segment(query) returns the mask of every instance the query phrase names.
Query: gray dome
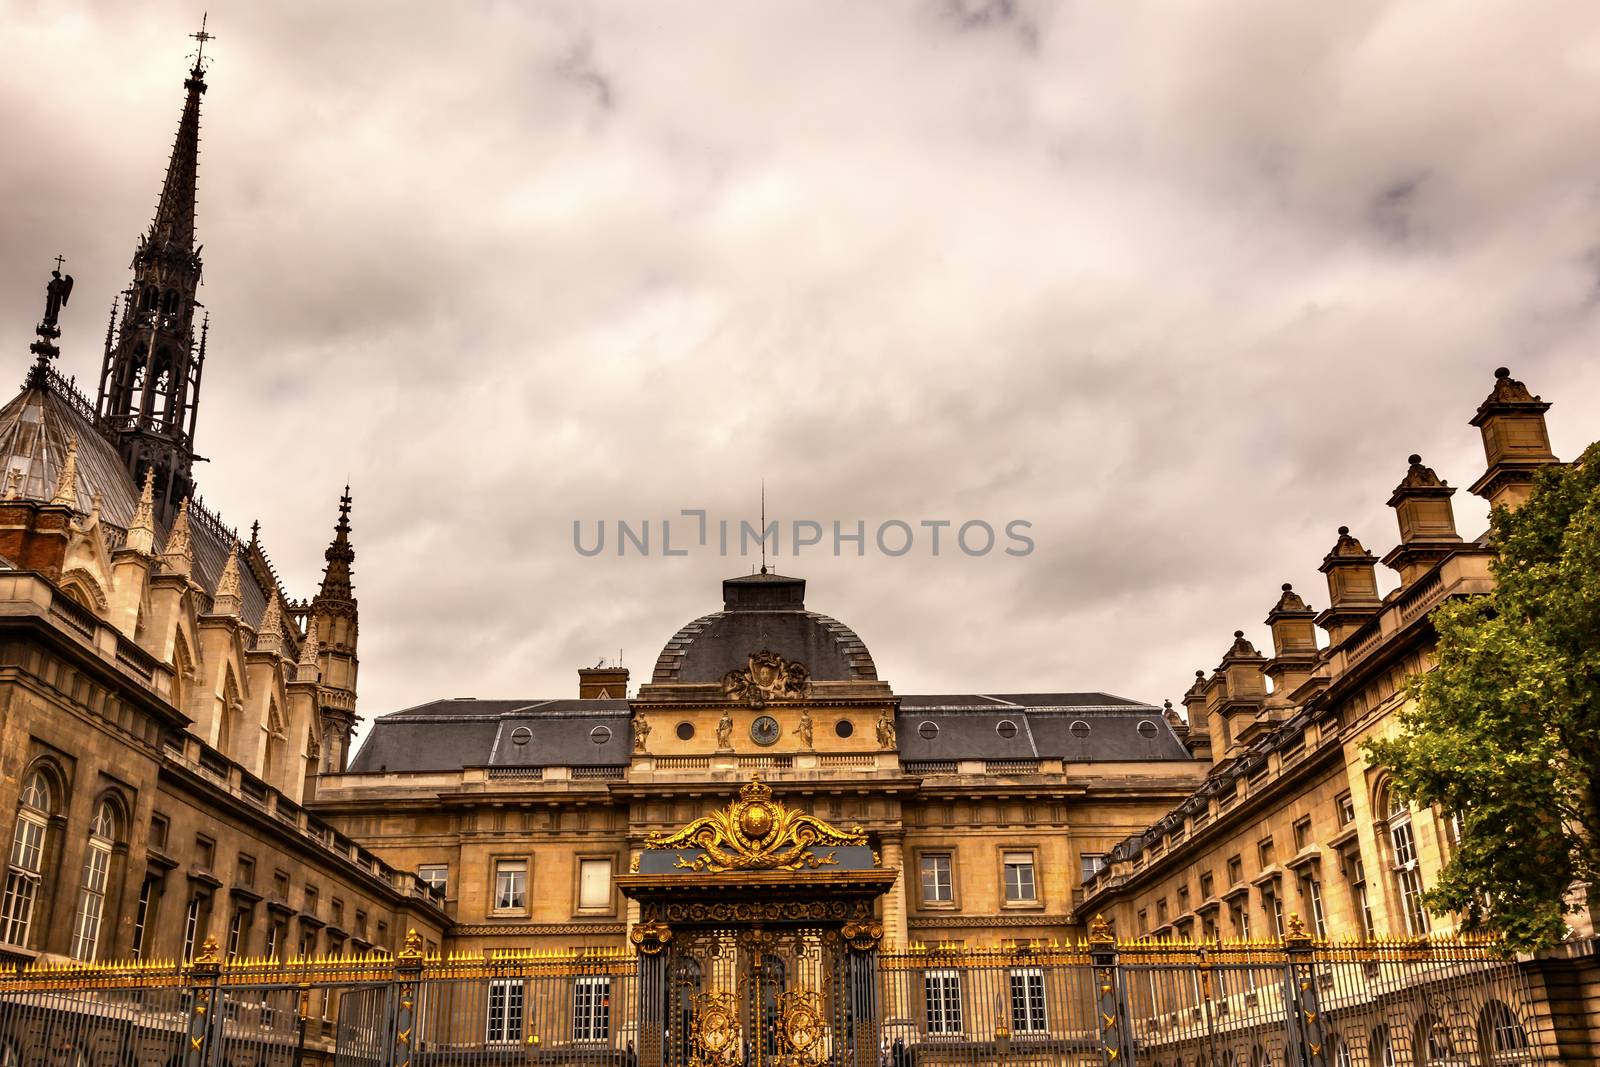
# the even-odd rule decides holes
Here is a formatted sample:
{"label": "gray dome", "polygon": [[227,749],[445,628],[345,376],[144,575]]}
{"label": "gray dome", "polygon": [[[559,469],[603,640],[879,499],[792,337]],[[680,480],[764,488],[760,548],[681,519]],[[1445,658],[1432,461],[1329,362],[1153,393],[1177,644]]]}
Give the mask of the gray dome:
{"label": "gray dome", "polygon": [[805,580],[773,574],[757,574],[723,581],[724,609],[689,622],[667,642],[656,662],[652,683],[717,683],[730,671],[745,667],[751,654],[766,649],[806,666],[813,681],[874,681],[878,678],[872,657],[861,639],[841,622],[804,608]]}

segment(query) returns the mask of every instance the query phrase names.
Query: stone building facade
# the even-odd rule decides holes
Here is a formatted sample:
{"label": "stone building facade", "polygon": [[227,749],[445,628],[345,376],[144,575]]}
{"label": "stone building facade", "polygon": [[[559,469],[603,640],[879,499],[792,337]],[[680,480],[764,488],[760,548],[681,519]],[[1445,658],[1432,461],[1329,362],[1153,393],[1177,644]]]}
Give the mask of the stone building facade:
{"label": "stone building facade", "polygon": [[305,809],[320,771],[343,769],[355,718],[357,606],[350,584],[349,496],[343,497],[319,591],[296,601],[283,590],[257,529],[245,543],[193,495],[191,472],[206,328],[194,322],[201,265],[194,227],[199,105],[207,84],[198,64],[184,81],[184,105],[155,218],[135,249],[132,284],[113,303],[96,403],[55,370],[60,310],[71,295],[72,279],[53,274],[25,385],[0,413],[0,806],[12,835],[0,912],[0,959],[188,959],[211,938],[228,957],[318,953],[346,954],[389,945],[413,926],[439,945],[448,920],[438,899],[410,870],[391,867]]}
{"label": "stone building facade", "polygon": [[[1489,546],[1456,532],[1449,486],[1414,456],[1391,497],[1401,539],[1380,561],[1400,574],[1400,588],[1380,596],[1374,556],[1345,528],[1321,563],[1330,603],[1319,613],[1286,583],[1269,609],[1270,656],[1238,630],[1215,670],[1197,672],[1184,712],[1098,692],[918,694],[896,692],[850,627],[808,608],[805,580],[764,572],[723,581],[720,605],[667,638],[649,678],[631,695],[625,669],[580,670],[577,697],[436,700],[376,718],[358,754],[350,752],[356,724],[359,622],[348,489],[341,502],[318,591],[297,601],[282,588],[258,528],[244,540],[197,498],[192,471],[207,323],[194,323],[201,266],[193,219],[203,69],[184,80],[184,105],[156,216],[135,252],[132,284],[114,303],[94,402],[54,369],[71,279],[52,277],[27,382],[0,414],[0,810],[13,832],[0,919],[0,959],[190,958],[209,937],[227,957],[392,952],[413,927],[428,951],[624,947],[639,912],[617,889],[652,833],[671,831],[727,800],[758,774],[783,802],[866,833],[878,863],[899,875],[880,904],[887,944],[987,945],[1072,939],[1100,912],[1124,934],[1204,939],[1279,936],[1296,913],[1319,935],[1379,938],[1448,930],[1451,917],[1428,915],[1419,897],[1453,847],[1448,823],[1394,803],[1360,742],[1394,728],[1408,679],[1430,664],[1432,607],[1491,587]],[[1488,463],[1471,490],[1508,507],[1525,500],[1534,470],[1552,462],[1543,402],[1503,371],[1475,417]],[[1549,1004],[1595,989],[1592,926],[1582,916],[1565,951],[1538,964]]]}
{"label": "stone building facade", "polygon": [[[1209,751],[1211,762],[1205,781],[1173,809],[1111,849],[1105,866],[1084,884],[1084,911],[1104,915],[1122,936],[1205,940],[1279,938],[1296,915],[1318,937],[1364,940],[1410,938],[1455,931],[1456,916],[1431,914],[1422,899],[1457,845],[1456,829],[1438,811],[1413,809],[1391,794],[1383,768],[1370,762],[1361,746],[1373,737],[1392,736],[1409,701],[1408,681],[1432,666],[1436,642],[1429,612],[1447,600],[1490,591],[1493,551],[1483,534],[1467,540],[1458,533],[1451,503],[1455,490],[1414,454],[1387,502],[1395,511],[1400,539],[1380,560],[1345,526],[1317,568],[1326,578],[1327,606],[1318,613],[1286,582],[1265,618],[1271,654],[1263,653],[1239,630],[1213,671],[1198,671],[1183,700],[1197,751]],[[1550,406],[1502,369],[1469,423],[1481,432],[1487,465],[1470,488],[1496,507],[1516,508],[1527,499],[1536,470],[1559,461],[1551,451],[1544,415]],[[1554,1020],[1566,1054],[1575,1062],[1596,1054],[1600,1005],[1593,916],[1577,911],[1568,943],[1533,963],[1547,1005],[1563,1002]],[[1399,587],[1380,597],[1376,570],[1380,562],[1399,574]]]}

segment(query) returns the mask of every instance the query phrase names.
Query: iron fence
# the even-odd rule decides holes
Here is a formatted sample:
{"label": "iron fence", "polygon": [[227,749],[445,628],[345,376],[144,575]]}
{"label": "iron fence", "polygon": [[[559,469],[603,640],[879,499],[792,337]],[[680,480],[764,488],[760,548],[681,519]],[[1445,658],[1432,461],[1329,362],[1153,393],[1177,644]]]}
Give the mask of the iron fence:
{"label": "iron fence", "polygon": [[[1049,1065],[1116,1067],[1453,1067],[1559,1063],[1533,989],[1517,960],[1492,943],[1457,940],[1327,944],[1295,936],[1283,942],[1199,945],[1103,939],[1075,945],[1022,943],[980,949],[951,944],[863,954],[867,983],[852,979],[845,1033],[825,1035],[812,1059],[779,1062],[760,1028],[771,1023],[759,1010],[738,1023],[745,1030],[721,1067],[772,1062],[778,1067],[1042,1067]],[[620,949],[425,958],[414,949],[398,957],[218,963],[204,955],[195,965],[37,965],[0,977],[0,1067],[292,1067],[331,1062],[344,1067],[490,1067],[541,1064],[586,1067],[646,1067],[643,1051],[675,1048],[697,1020],[669,1015],[670,1035],[640,1033],[650,1013],[636,955]]]}

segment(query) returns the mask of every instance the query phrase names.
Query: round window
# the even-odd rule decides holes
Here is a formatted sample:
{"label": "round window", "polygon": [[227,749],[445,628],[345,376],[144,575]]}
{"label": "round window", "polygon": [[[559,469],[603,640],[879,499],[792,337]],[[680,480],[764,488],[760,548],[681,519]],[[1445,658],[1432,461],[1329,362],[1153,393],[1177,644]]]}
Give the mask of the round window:
{"label": "round window", "polygon": [[847,719],[841,719],[836,723],[835,728],[836,735],[841,738],[847,738],[853,735],[854,730],[853,723]]}
{"label": "round window", "polygon": [[510,738],[513,744],[519,746],[524,746],[528,744],[532,737],[532,731],[528,727],[522,726],[514,729],[511,734]]}
{"label": "round window", "polygon": [[1069,729],[1072,736],[1080,741],[1087,739],[1090,733],[1090,727],[1088,723],[1082,720],[1076,720],[1071,725]]}
{"label": "round window", "polygon": [[598,745],[602,745],[609,741],[612,735],[612,732],[609,727],[601,725],[594,728],[589,735],[591,740]]}
{"label": "round window", "polygon": [[1158,733],[1158,728],[1154,722],[1150,720],[1141,720],[1137,726],[1137,731],[1140,736],[1148,740],[1154,739]]}
{"label": "round window", "polygon": [[1001,720],[996,726],[996,731],[999,736],[1009,739],[1015,737],[1018,731],[1016,723],[1010,720]]}
{"label": "round window", "polygon": [[937,737],[939,730],[938,725],[931,721],[923,721],[917,728],[918,736],[925,740],[932,740]]}
{"label": "round window", "polygon": [[680,740],[687,741],[691,739],[695,733],[695,728],[692,723],[685,721],[679,723],[676,728],[676,735]]}

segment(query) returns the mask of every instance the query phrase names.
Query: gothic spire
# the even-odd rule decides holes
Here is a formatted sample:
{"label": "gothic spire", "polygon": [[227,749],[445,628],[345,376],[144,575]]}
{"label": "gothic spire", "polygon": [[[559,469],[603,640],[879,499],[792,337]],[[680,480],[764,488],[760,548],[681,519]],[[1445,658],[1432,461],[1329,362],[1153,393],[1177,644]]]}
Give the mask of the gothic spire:
{"label": "gothic spire", "polygon": [[205,328],[200,329],[201,349],[196,353],[196,314],[202,271],[201,253],[194,240],[200,97],[206,90],[203,46],[212,38],[203,25],[194,37],[202,44],[185,81],[185,102],[153,219],[135,250],[132,262],[133,279],[121,307],[120,324],[106,346],[96,405],[100,426],[111,434],[132,476],[141,483],[148,468],[156,470],[155,497],[156,515],[164,522],[174,521],[178,503],[193,494],[192,468]]}
{"label": "gothic spire", "polygon": [[333,541],[325,552],[326,565],[322,582],[316,600],[325,601],[354,602],[351,581],[351,567],[354,557],[354,552],[349,539],[351,528],[349,518],[352,500],[348,483],[340,499],[339,515]]}
{"label": "gothic spire", "polygon": [[[200,98],[207,89],[201,60],[198,56],[184,84],[187,94],[156,212],[146,242],[146,248],[188,253],[193,251],[199,135]],[[210,40],[203,28],[198,35]]]}

